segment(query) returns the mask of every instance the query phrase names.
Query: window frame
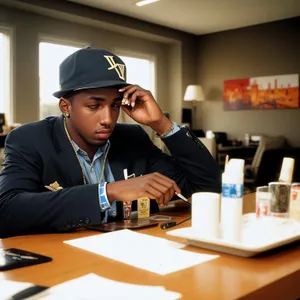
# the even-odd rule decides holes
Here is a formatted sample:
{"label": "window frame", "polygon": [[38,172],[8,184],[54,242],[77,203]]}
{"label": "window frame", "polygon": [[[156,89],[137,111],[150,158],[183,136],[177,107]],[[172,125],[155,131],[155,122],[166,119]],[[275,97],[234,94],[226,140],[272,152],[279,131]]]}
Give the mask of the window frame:
{"label": "window frame", "polygon": [[15,104],[15,93],[14,89],[15,85],[15,77],[14,53],[15,45],[14,41],[15,35],[15,31],[13,27],[10,27],[0,24],[0,33],[4,35],[7,44],[6,47],[5,46],[8,56],[8,60],[3,63],[5,63],[4,67],[8,72],[9,76],[8,77],[8,84],[4,86],[4,89],[6,89],[5,94],[9,102],[8,107],[8,109],[4,111],[6,119],[6,123],[9,124],[13,124],[15,120],[15,110],[14,112]]}
{"label": "window frame", "polygon": [[158,74],[157,67],[157,59],[156,55],[144,52],[142,52],[134,51],[122,48],[115,48],[114,51],[115,54],[119,56],[125,56],[133,58],[142,59],[148,60],[152,62],[153,65],[152,68],[153,84],[153,89],[152,93],[156,101],[157,101],[157,91],[158,79],[157,72]]}
{"label": "window frame", "polygon": [[[39,34],[38,41],[38,69],[39,71],[40,67],[39,65],[40,55],[39,49],[40,47],[40,43],[44,43],[55,44],[62,46],[66,46],[73,47],[82,48],[91,46],[91,42],[86,42],[73,39],[67,39],[60,37],[56,37],[44,34]],[[38,85],[38,93],[39,97],[38,102],[38,112],[39,120],[41,120],[44,118],[41,114],[42,110],[41,109],[40,86],[40,82]],[[40,77],[40,72],[38,71],[38,76]]]}

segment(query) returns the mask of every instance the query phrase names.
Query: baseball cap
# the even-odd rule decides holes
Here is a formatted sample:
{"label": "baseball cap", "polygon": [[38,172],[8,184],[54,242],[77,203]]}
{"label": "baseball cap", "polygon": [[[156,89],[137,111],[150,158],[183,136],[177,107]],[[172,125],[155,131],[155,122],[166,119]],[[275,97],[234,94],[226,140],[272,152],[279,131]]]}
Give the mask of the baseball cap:
{"label": "baseball cap", "polygon": [[126,81],[126,67],[124,62],[116,55],[103,49],[98,49],[87,47],[76,51],[65,59],[59,66],[59,74],[60,90],[54,93],[53,96],[60,98],[72,92],[88,89],[107,87],[121,87],[129,85]]}

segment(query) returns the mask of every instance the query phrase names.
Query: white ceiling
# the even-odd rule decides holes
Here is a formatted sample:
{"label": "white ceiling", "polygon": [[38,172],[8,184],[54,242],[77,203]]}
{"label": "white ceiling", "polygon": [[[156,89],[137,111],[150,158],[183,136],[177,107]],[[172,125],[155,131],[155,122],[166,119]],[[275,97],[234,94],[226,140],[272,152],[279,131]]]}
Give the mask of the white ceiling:
{"label": "white ceiling", "polygon": [[67,0],[70,1],[124,15],[187,32],[199,35],[232,29],[274,21],[293,17],[300,16],[300,0],[163,0],[144,6],[138,8],[135,4],[136,0]]}

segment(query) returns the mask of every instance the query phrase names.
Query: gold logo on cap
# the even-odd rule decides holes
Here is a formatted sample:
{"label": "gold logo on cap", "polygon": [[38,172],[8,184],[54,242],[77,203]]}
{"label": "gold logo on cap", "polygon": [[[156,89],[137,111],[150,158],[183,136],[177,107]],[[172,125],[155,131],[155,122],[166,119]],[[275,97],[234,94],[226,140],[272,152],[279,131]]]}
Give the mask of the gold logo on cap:
{"label": "gold logo on cap", "polygon": [[124,80],[125,82],[125,65],[123,64],[115,63],[114,58],[114,56],[112,56],[104,55],[104,56],[107,60],[110,65],[111,66],[107,69],[110,70],[114,69],[117,73],[120,79]]}

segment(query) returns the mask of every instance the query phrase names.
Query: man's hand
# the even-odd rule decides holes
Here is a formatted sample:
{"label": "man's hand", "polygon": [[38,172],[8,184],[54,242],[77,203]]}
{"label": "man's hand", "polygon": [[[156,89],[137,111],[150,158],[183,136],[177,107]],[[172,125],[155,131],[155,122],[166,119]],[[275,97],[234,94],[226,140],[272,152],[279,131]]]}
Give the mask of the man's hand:
{"label": "man's hand", "polygon": [[160,135],[166,132],[172,125],[171,121],[163,114],[160,108],[152,95],[150,91],[143,89],[137,85],[131,85],[123,88],[119,90],[123,94],[122,107],[123,111],[134,120],[139,123],[145,125],[150,126],[154,130]]}
{"label": "man's hand", "polygon": [[164,206],[168,204],[169,200],[173,197],[175,192],[180,193],[180,189],[174,181],[163,175],[156,172],[154,173],[143,176],[126,180],[118,181],[107,184],[106,188],[108,200],[111,202],[117,200],[128,202],[135,200],[142,197],[147,197],[151,199],[155,199],[160,206]]}

